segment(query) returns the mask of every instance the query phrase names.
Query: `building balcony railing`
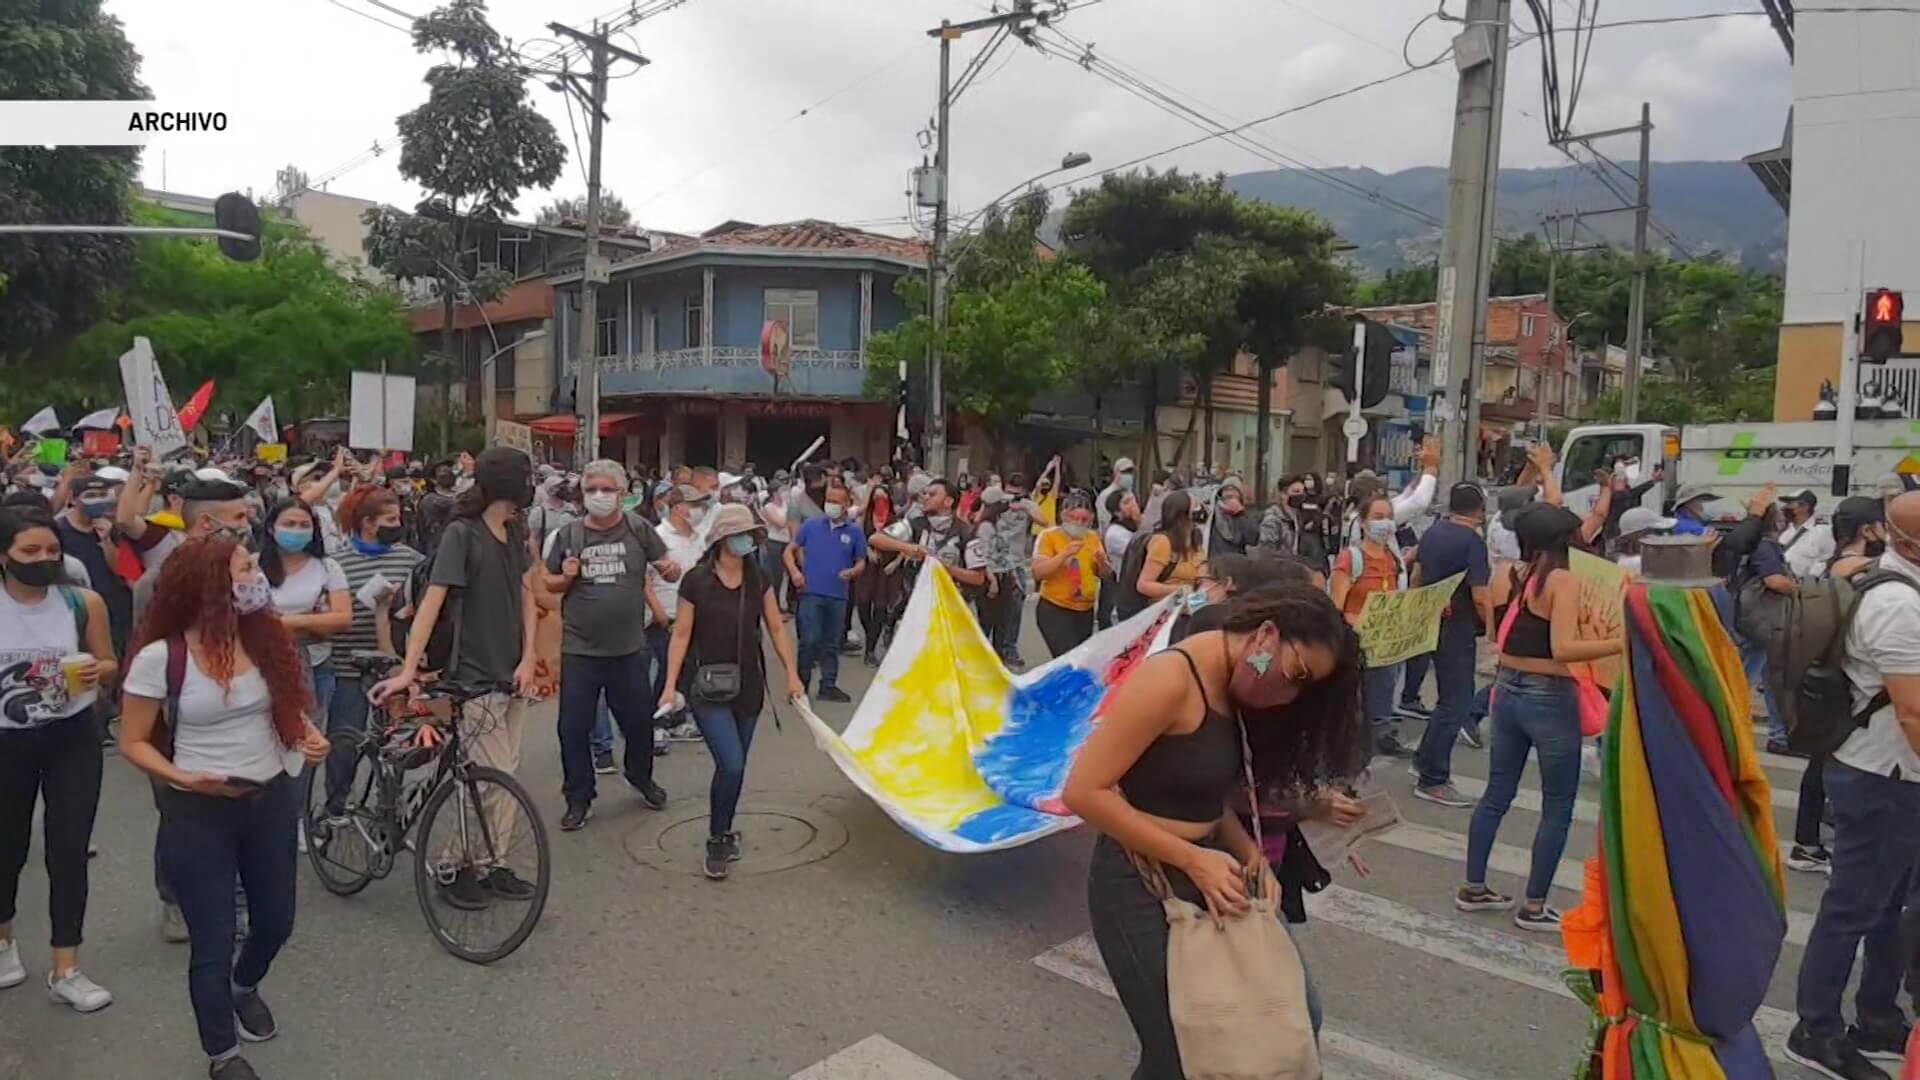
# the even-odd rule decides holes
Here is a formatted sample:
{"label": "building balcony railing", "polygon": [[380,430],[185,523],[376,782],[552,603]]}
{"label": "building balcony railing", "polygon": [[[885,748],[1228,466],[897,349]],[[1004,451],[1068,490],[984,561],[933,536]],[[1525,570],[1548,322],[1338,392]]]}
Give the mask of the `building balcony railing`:
{"label": "building balcony railing", "polygon": [[[794,350],[789,375],[776,386],[774,378],[762,369],[758,347],[715,346],[709,351],[698,347],[645,353],[626,353],[599,357],[603,395],[668,393],[767,394],[853,398],[864,395],[865,367],[860,350]],[[567,361],[568,373],[579,374],[579,361],[576,357]]]}

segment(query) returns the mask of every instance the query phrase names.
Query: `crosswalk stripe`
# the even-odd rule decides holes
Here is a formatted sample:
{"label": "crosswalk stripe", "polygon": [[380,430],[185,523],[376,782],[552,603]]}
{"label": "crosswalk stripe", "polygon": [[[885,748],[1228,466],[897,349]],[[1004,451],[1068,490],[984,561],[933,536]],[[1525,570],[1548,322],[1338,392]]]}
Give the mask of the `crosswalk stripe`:
{"label": "crosswalk stripe", "polygon": [[[1561,978],[1567,962],[1559,949],[1523,940],[1513,935],[1484,929],[1469,919],[1437,916],[1367,893],[1337,885],[1307,897],[1310,920],[1318,920],[1395,944],[1407,946],[1438,959],[1562,997],[1573,997]],[[1755,1028],[1773,1059],[1784,1060],[1783,1047],[1796,1018],[1784,1010],[1763,1006],[1754,1017]]]}
{"label": "crosswalk stripe", "polygon": [[[1467,856],[1467,842],[1464,835],[1411,822],[1403,822],[1372,838],[1387,845],[1448,860],[1464,869]],[[1531,850],[1496,842],[1489,855],[1488,869],[1525,879],[1531,869]],[[1578,893],[1584,889],[1584,867],[1580,861],[1562,858],[1556,867],[1553,882],[1555,887]],[[1787,943],[1804,947],[1814,920],[1813,915],[1796,911],[1788,911]]]}
{"label": "crosswalk stripe", "polygon": [[[1370,1080],[1466,1080],[1458,1074],[1367,1041],[1325,1028],[1319,1036],[1323,1053],[1327,1058],[1327,1080],[1340,1080],[1354,1075],[1348,1064],[1355,1065]],[[1035,957],[1033,964],[1111,998],[1117,995],[1091,934],[1082,934]]]}
{"label": "crosswalk stripe", "polygon": [[788,1080],[960,1080],[956,1076],[876,1033],[793,1075]]}
{"label": "crosswalk stripe", "polygon": [[[1543,801],[1542,793],[1537,787],[1523,786],[1515,792],[1511,805],[1515,808],[1538,814],[1542,811]],[[1455,773],[1451,782],[1464,795],[1477,800],[1484,795],[1487,781]],[[1590,824],[1599,823],[1598,803],[1590,799],[1576,798],[1574,808],[1574,820]],[[1773,806],[1797,811],[1799,801],[1797,788],[1789,790],[1775,785],[1770,793]]]}

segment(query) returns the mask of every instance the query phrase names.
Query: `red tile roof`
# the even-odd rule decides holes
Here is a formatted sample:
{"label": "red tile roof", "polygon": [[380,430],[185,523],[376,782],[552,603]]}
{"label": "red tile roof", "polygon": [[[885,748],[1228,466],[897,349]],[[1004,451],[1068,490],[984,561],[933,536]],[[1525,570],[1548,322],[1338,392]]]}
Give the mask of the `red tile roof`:
{"label": "red tile roof", "polygon": [[787,223],[759,226],[738,222],[730,222],[703,235],[699,242],[709,246],[730,246],[862,252],[924,263],[929,257],[928,245],[920,241],[870,232],[816,219],[806,219]]}

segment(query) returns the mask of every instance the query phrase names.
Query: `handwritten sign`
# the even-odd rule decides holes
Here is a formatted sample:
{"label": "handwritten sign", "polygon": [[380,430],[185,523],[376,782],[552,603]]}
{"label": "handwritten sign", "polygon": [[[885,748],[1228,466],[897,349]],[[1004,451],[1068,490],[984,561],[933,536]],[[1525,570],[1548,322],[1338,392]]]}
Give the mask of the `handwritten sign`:
{"label": "handwritten sign", "polygon": [[188,441],[153,353],[149,338],[135,337],[133,347],[119,357],[119,362],[132,434],[136,444],[150,448],[156,459],[164,459],[186,448]]}
{"label": "handwritten sign", "polygon": [[262,443],[256,446],[256,457],[260,462],[277,464],[286,462],[288,455],[288,445],[281,443]]}
{"label": "handwritten sign", "polygon": [[[1579,605],[1578,638],[1582,640],[1611,640],[1621,637],[1624,631],[1623,597],[1629,574],[1617,564],[1575,549],[1570,554],[1569,568],[1579,585]],[[1596,683],[1603,688],[1611,688],[1617,680],[1620,670],[1621,657],[1605,657],[1587,664]]]}
{"label": "handwritten sign", "polygon": [[495,423],[494,444],[500,446],[516,449],[532,457],[533,451],[532,430],[527,424],[501,420]]}
{"label": "handwritten sign", "polygon": [[1401,662],[1411,657],[1434,651],[1437,646],[1440,618],[1464,578],[1464,574],[1456,574],[1440,582],[1414,589],[1389,593],[1377,592],[1368,595],[1357,628],[1368,666],[1383,666]]}

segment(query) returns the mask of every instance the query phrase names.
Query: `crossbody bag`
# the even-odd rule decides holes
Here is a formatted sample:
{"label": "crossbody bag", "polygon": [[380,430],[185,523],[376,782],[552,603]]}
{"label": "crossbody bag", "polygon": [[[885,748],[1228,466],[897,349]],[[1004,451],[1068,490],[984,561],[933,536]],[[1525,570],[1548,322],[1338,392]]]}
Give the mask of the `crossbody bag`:
{"label": "crossbody bag", "polygon": [[[737,622],[738,642],[735,662],[709,663],[703,661],[696,666],[689,692],[694,701],[712,704],[732,703],[739,695],[743,676],[743,665],[738,661],[746,656],[744,644],[746,637],[746,603],[749,590],[749,568],[743,563],[741,573],[739,610]],[[717,570],[713,570],[713,580],[719,584]]]}

